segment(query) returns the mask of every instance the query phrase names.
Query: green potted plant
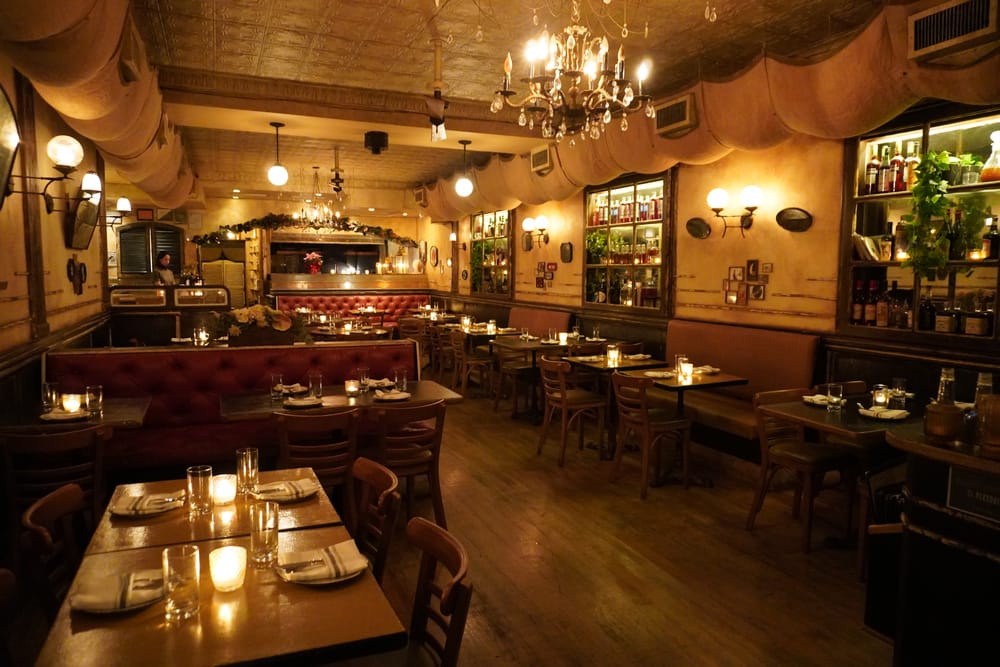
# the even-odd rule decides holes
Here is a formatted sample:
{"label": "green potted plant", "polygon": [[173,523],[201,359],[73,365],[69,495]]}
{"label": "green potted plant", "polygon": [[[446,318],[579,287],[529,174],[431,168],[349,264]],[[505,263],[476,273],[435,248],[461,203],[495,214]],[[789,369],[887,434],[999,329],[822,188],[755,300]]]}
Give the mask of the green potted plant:
{"label": "green potted plant", "polygon": [[916,179],[912,189],[912,212],[901,217],[907,222],[906,231],[909,243],[908,256],[901,266],[911,268],[916,273],[928,279],[943,278],[947,275],[947,265],[950,243],[945,222],[947,211],[953,202],[947,197],[950,156],[946,150],[939,153],[931,151],[925,154],[915,168]]}
{"label": "green potted plant", "polygon": [[959,156],[959,163],[961,167],[961,179],[959,183],[967,185],[975,184],[979,182],[979,175],[983,166],[983,162],[978,156],[968,153],[964,153]]}
{"label": "green potted plant", "polygon": [[607,253],[607,248],[608,242],[607,237],[607,233],[603,231],[590,232],[586,236],[586,264],[603,264]]}

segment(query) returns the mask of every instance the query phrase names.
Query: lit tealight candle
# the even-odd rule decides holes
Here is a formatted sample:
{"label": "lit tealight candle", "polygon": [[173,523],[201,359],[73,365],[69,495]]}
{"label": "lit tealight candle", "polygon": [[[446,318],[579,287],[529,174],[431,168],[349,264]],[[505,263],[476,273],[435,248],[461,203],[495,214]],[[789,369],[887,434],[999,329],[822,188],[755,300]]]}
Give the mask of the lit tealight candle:
{"label": "lit tealight candle", "polygon": [[324,314],[320,314],[319,317],[319,322],[323,324],[327,323],[327,316]]}
{"label": "lit tealight candle", "polygon": [[968,259],[972,261],[979,261],[983,259],[983,255],[982,251],[978,249],[975,249],[968,252]]}
{"label": "lit tealight candle", "polygon": [[437,321],[438,319],[438,312],[435,310],[430,312],[430,320],[433,321]]}
{"label": "lit tealight candle", "polygon": [[345,394],[350,397],[357,396],[360,392],[360,381],[352,379],[353,380],[345,380]]}
{"label": "lit tealight candle", "polygon": [[353,327],[353,323],[349,321],[344,323],[344,331],[348,333],[350,333]]}
{"label": "lit tealight candle", "polygon": [[606,351],[607,358],[607,362],[608,366],[617,366],[619,362],[620,358],[620,348],[616,345],[608,345]]}
{"label": "lit tealight candle", "polygon": [[235,546],[228,546],[215,549],[210,552],[210,573],[213,584],[218,592],[230,592],[238,589],[243,585],[246,571],[247,553],[245,547]]}
{"label": "lit tealight candle", "polygon": [[889,391],[887,386],[882,384],[875,384],[872,392],[873,402],[873,406],[885,407],[888,405],[889,397]]}
{"label": "lit tealight candle", "polygon": [[693,363],[687,362],[682,362],[681,365],[681,377],[680,379],[684,382],[690,382],[692,378],[693,374]]}
{"label": "lit tealight candle", "polygon": [[82,395],[78,394],[62,394],[61,399],[62,406],[64,411],[72,413],[79,411],[82,403]]}
{"label": "lit tealight candle", "polygon": [[558,336],[559,342],[562,345],[566,345],[568,342],[568,332],[559,332]]}
{"label": "lit tealight candle", "polygon": [[237,490],[237,480],[236,475],[228,474],[218,475],[213,477],[213,500],[215,504],[228,504],[234,502]]}

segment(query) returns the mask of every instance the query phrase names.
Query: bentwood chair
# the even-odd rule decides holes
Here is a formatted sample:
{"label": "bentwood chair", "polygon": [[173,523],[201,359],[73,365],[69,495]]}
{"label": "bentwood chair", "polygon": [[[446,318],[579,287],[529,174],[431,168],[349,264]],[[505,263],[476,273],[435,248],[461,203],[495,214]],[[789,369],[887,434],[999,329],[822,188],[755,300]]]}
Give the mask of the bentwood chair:
{"label": "bentwood chair", "polygon": [[603,446],[607,401],[605,397],[595,392],[571,387],[568,379],[571,368],[569,362],[543,357],[539,362],[544,400],[544,420],[536,454],[540,455],[547,438],[552,419],[557,410],[561,415],[559,467],[564,465],[569,428],[576,422],[579,432],[579,447],[583,450],[584,430],[583,418],[590,415],[596,418],[598,433],[598,452]]}
{"label": "bentwood chair", "polygon": [[272,418],[278,435],[279,447],[278,468],[312,467],[321,485],[329,492],[338,487],[342,489],[342,502],[346,516],[352,516],[354,495],[351,465],[356,457],[359,426],[359,414],[356,409],[314,414],[273,413]]}
{"label": "bentwood chair", "polygon": [[355,494],[354,506],[356,515],[349,518],[349,530],[362,554],[367,556],[372,565],[372,573],[377,582],[381,583],[401,501],[398,491],[398,478],[393,472],[384,466],[368,458],[358,457],[352,463],[351,472]]}
{"label": "bentwood chair", "polygon": [[68,591],[82,558],[82,548],[86,543],[86,530],[83,524],[84,515],[88,507],[86,494],[78,484],[66,484],[33,503],[24,513],[21,521],[24,532],[21,539],[22,557],[30,587],[37,596],[50,623],[54,621],[60,606]]}
{"label": "bentwood chair", "polygon": [[443,400],[428,405],[409,407],[383,407],[373,413],[378,426],[378,461],[400,478],[406,478],[405,494],[408,517],[413,513],[413,479],[419,476],[427,477],[436,522],[443,527],[447,527],[440,482],[439,459],[446,408]]}
{"label": "bentwood chair", "polygon": [[500,402],[504,395],[504,389],[509,379],[511,387],[510,397],[512,404],[512,417],[516,417],[518,410],[518,389],[522,384],[528,389],[530,398],[534,388],[538,370],[532,365],[530,358],[523,352],[510,351],[497,347],[494,353],[496,364],[497,377],[494,395],[494,412],[498,411]]}
{"label": "bentwood chair", "polygon": [[397,322],[397,328],[401,339],[410,338],[418,343],[419,360],[422,368],[424,365],[423,359],[426,354],[429,363],[432,357],[432,342],[430,333],[427,331],[428,327],[423,319],[412,317],[402,317]]}
{"label": "bentwood chair", "polygon": [[490,385],[494,360],[492,356],[468,349],[467,334],[459,329],[450,331],[451,343],[454,357],[455,373],[452,385],[459,388],[459,392],[462,396],[466,395],[469,377],[474,373],[478,372],[480,387],[489,387]]}
{"label": "bentwood chair", "polygon": [[[775,473],[781,467],[796,473],[797,483],[792,510],[793,518],[799,518],[800,510],[803,514],[802,551],[810,552],[814,499],[823,487],[823,478],[828,471],[840,471],[841,482],[849,485],[854,478],[855,460],[850,449],[835,444],[806,441],[803,426],[765,415],[758,408],[763,405],[800,400],[802,396],[813,393],[808,387],[756,393],[753,401],[756,418],[761,460],[759,482],[746,523],[746,530],[752,530]],[[850,531],[853,489],[848,488],[847,530]]]}
{"label": "bentwood chair", "polygon": [[90,426],[80,429],[39,433],[8,432],[0,435],[0,446],[4,462],[7,505],[10,514],[11,538],[16,539],[20,516],[32,503],[67,484],[77,484],[82,490],[86,510],[86,528],[92,531],[103,511],[104,495],[104,467],[103,460],[104,444],[111,434],[110,427]]}
{"label": "bentwood chair", "polygon": [[445,371],[454,369],[454,354],[451,346],[450,331],[444,328],[440,325],[435,326],[431,326],[431,336],[433,349],[432,362],[432,369],[437,373],[439,378],[443,378]]}
{"label": "bentwood chair", "polygon": [[664,442],[673,441],[681,453],[683,482],[686,489],[689,485],[690,440],[691,420],[678,415],[673,407],[652,406],[647,391],[654,385],[651,378],[630,376],[615,372],[611,379],[618,412],[618,439],[611,478],[612,482],[620,475],[627,435],[632,432],[639,441],[641,472],[640,498],[646,499],[650,480],[650,467],[655,458],[655,467],[658,471]]}
{"label": "bentwood chair", "polygon": [[411,644],[431,654],[435,662],[443,667],[454,667],[457,663],[473,590],[472,585],[466,582],[469,564],[467,552],[461,543],[444,528],[418,517],[410,520],[406,530],[408,540],[422,552],[409,634]]}

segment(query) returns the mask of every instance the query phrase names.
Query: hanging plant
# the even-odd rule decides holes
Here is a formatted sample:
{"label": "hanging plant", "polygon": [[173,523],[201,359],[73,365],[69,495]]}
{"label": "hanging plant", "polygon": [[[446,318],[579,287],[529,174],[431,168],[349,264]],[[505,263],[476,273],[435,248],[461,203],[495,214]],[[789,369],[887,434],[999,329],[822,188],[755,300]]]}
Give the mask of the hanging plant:
{"label": "hanging plant", "polygon": [[907,222],[906,231],[909,240],[908,257],[901,265],[928,279],[946,277],[950,242],[946,219],[948,208],[953,205],[948,196],[949,155],[946,150],[938,153],[932,151],[925,154],[915,168],[916,180],[912,189],[912,212],[901,217]]}
{"label": "hanging plant", "polygon": [[315,226],[286,214],[270,213],[261,218],[230,226],[222,226],[216,231],[210,234],[193,236],[190,241],[200,246],[209,245],[219,245],[228,238],[228,233],[248,233],[255,229],[275,230],[286,227],[300,227],[309,226],[313,228],[338,232],[357,232],[367,236],[379,237],[386,241],[392,241],[400,245],[413,248],[417,248],[417,242],[412,239],[399,235],[390,228],[361,224],[346,217],[332,219]]}

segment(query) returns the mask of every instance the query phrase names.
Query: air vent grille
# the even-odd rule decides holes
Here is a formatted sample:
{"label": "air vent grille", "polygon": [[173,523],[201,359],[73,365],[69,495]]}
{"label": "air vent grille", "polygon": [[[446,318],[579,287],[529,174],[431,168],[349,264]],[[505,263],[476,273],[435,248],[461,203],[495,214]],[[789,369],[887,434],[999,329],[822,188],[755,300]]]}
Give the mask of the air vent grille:
{"label": "air vent grille", "polygon": [[910,58],[921,59],[945,54],[977,45],[989,40],[997,38],[997,12],[998,0],[954,0],[909,17],[910,37]]}

